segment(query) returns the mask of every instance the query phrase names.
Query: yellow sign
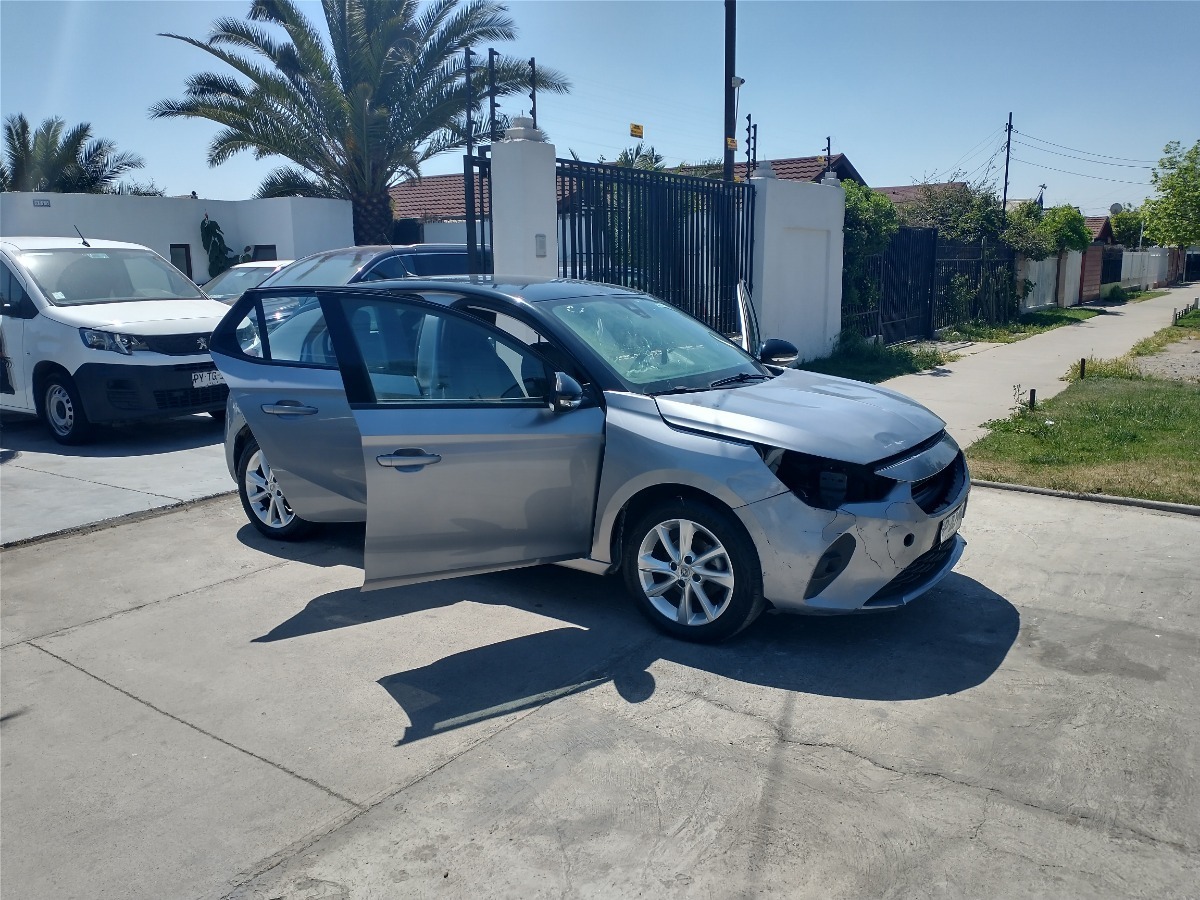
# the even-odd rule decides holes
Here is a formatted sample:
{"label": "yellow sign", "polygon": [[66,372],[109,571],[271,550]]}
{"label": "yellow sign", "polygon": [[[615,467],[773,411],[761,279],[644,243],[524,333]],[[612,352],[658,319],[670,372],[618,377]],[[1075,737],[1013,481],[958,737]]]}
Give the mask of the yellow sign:
{"label": "yellow sign", "polygon": [[738,148],[738,142],[736,138],[732,137],[726,137],[726,145],[727,149],[736,151]]}
{"label": "yellow sign", "polygon": [[630,123],[630,136],[636,138],[643,138],[643,128],[642,124]]}

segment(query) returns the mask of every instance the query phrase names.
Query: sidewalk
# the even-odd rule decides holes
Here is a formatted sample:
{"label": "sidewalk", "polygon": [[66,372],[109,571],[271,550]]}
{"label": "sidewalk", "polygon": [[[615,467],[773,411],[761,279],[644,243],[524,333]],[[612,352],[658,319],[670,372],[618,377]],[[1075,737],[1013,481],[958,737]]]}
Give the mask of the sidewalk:
{"label": "sidewalk", "polygon": [[1014,386],[1020,384],[1022,392],[1035,388],[1039,401],[1056,395],[1068,386],[1061,378],[1073,363],[1084,357],[1111,358],[1121,356],[1140,340],[1171,324],[1171,313],[1200,295],[1200,284],[1171,289],[1167,296],[1141,302],[1101,308],[1105,311],[1088,320],[1008,344],[977,345],[963,349],[964,358],[925,373],[902,376],[886,381],[883,385],[915,399],[942,417],[954,438],[964,447],[987,434],[981,423],[1008,415],[1014,403]]}

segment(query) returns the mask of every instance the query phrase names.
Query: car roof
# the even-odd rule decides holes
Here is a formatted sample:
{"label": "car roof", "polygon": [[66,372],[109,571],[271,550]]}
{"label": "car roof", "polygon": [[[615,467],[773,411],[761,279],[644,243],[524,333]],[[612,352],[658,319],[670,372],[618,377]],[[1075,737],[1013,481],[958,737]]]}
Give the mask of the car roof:
{"label": "car roof", "polygon": [[372,255],[414,253],[418,254],[442,252],[466,252],[467,244],[439,243],[424,243],[408,245],[362,245],[324,250],[309,255],[306,259],[324,256],[331,256],[339,254],[365,254]]}
{"label": "car roof", "polygon": [[[78,236],[2,236],[0,242],[17,251],[63,249],[87,249]],[[91,249],[121,249],[150,250],[145,246],[133,243],[97,239],[91,238],[87,242]]]}
{"label": "car roof", "polygon": [[543,301],[617,294],[644,296],[642,292],[615,285],[573,279],[496,275],[450,275],[452,276],[413,277],[358,283],[346,287],[354,289],[425,291],[445,290],[449,288],[468,288],[470,293],[484,296],[495,293],[503,295],[510,299],[535,303]]}
{"label": "car roof", "polygon": [[248,268],[277,268],[291,263],[294,260],[259,260],[235,264],[231,269]]}

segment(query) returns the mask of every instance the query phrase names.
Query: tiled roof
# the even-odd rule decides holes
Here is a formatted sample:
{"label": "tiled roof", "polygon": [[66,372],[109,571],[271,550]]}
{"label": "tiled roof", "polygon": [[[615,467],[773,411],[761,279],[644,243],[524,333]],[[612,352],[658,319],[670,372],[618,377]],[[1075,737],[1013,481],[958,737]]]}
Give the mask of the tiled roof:
{"label": "tiled roof", "polygon": [[1109,216],[1094,216],[1092,217],[1085,217],[1085,223],[1093,236],[1093,241],[1101,241],[1112,237],[1111,224]]}
{"label": "tiled roof", "polygon": [[949,182],[933,185],[909,185],[872,188],[877,192],[885,194],[896,205],[901,205],[920,199],[923,191],[927,188],[934,189],[943,187],[966,188],[966,182]]}

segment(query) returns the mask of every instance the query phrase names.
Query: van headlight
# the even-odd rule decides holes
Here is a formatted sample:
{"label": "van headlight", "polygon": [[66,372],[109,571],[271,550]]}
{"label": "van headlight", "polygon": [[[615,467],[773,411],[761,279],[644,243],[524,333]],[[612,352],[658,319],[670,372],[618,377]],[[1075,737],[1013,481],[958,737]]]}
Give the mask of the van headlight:
{"label": "van headlight", "polygon": [[79,332],[84,345],[92,349],[117,352],[126,355],[131,355],[134,350],[149,350],[148,345],[138,336],[86,328],[80,328]]}

